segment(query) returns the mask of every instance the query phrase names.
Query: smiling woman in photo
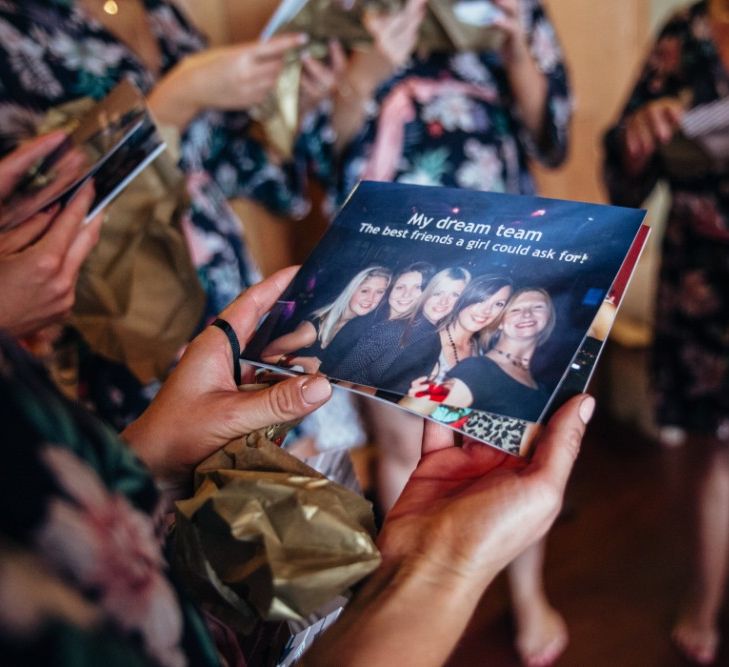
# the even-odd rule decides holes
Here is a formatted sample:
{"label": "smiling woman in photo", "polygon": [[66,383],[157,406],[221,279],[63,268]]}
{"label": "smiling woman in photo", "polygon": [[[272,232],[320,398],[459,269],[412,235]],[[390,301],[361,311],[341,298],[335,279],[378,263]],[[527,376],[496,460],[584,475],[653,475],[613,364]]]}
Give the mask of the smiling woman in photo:
{"label": "smiling woman in photo", "polygon": [[388,387],[399,393],[424,396],[429,388],[440,384],[448,371],[464,359],[479,354],[494,332],[496,324],[512,292],[512,287],[509,279],[491,275],[477,277],[469,283],[450,314],[444,318],[432,335],[404,349],[393,363],[384,379]]}
{"label": "smiling woman in photo", "polygon": [[297,366],[309,373],[317,373],[324,356],[331,351],[330,346],[337,335],[346,324],[355,318],[367,315],[373,312],[381,302],[391,280],[391,270],[381,266],[373,266],[365,269],[356,274],[337,298],[331,303],[313,312],[310,318],[301,322],[295,330],[272,341],[261,353],[262,360],[268,363],[292,367]]}
{"label": "smiling woman in photo", "polygon": [[431,336],[435,333],[437,325],[450,314],[471,277],[468,271],[460,267],[450,267],[439,272],[434,276],[422,293],[416,307],[410,316],[390,319],[374,327],[363,337],[335,370],[334,376],[360,385],[390,389],[383,381],[384,374],[389,374],[391,366],[402,350],[418,341],[424,336]]}
{"label": "smiling woman in photo", "polygon": [[341,330],[338,335],[336,353],[327,354],[320,367],[320,372],[333,377],[347,378],[347,367],[352,357],[352,352],[368,341],[372,332],[377,330],[377,326],[384,322],[408,318],[416,309],[423,291],[433,276],[435,269],[429,262],[418,261],[410,264],[397,273],[391,282],[386,297],[382,299],[379,306],[368,315],[350,320]]}
{"label": "smiling woman in photo", "polygon": [[[516,291],[507,304],[494,342],[490,350],[482,357],[470,357],[457,364],[447,375],[449,390],[443,402],[456,407],[473,407],[477,409],[529,420],[536,421],[546,404],[549,394],[534,378],[531,371],[531,361],[535,350],[548,339],[554,328],[556,321],[554,306],[548,293],[541,288],[527,287]],[[519,414],[513,414],[514,406],[518,406]]]}

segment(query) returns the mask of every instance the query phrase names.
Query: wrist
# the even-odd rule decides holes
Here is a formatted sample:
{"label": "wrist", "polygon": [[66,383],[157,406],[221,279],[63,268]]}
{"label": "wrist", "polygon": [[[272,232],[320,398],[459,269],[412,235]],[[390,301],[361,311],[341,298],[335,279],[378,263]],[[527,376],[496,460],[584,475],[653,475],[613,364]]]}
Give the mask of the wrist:
{"label": "wrist", "polygon": [[393,75],[397,68],[388,58],[374,48],[366,50],[357,51],[351,56],[349,65],[343,78],[351,92],[355,93],[359,97],[364,100],[371,98],[379,86]]}
{"label": "wrist", "polygon": [[435,596],[445,605],[454,604],[475,607],[486,589],[498,573],[496,569],[492,572],[490,567],[471,568],[458,566],[458,555],[445,552],[436,554],[437,549],[430,549],[427,555],[420,552],[417,547],[404,555],[394,556],[387,553],[387,546],[381,547],[382,567],[389,571],[397,572],[396,582],[406,588],[413,586],[423,591],[425,596]]}
{"label": "wrist", "polygon": [[154,407],[150,407],[138,419],[133,422],[120,434],[120,438],[127,443],[136,456],[144,463],[157,482],[165,486],[178,486],[179,478],[169,467],[169,458],[166,453],[168,450],[163,437],[156,433],[153,425],[147,417],[147,412]]}
{"label": "wrist", "polygon": [[476,591],[471,583],[451,579],[425,560],[408,556],[402,559],[386,558],[375,573],[360,588],[337,623],[314,645],[304,658],[303,665],[361,667],[376,664],[415,664],[426,667],[444,664],[467,625],[480,598],[482,590]]}
{"label": "wrist", "polygon": [[150,93],[147,102],[155,120],[164,125],[170,125],[181,131],[204,109],[195,92],[198,85],[196,81],[197,75],[196,68],[186,67],[186,60],[176,66],[156,84]]}

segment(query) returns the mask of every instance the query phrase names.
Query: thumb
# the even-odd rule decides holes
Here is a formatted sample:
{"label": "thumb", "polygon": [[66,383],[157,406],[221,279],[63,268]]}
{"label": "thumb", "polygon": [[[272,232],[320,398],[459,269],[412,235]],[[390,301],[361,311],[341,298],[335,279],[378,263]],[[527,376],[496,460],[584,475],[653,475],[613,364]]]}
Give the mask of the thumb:
{"label": "thumb", "polygon": [[548,422],[545,430],[539,438],[532,460],[528,468],[537,469],[544,474],[560,493],[563,492],[580,449],[585,430],[594,410],[596,400],[591,396],[583,394],[573,398],[560,408]]}
{"label": "thumb", "polygon": [[242,392],[236,395],[231,426],[235,431],[234,436],[281,423],[301,419],[326,402],[331,396],[332,388],[328,380],[322,376],[301,376],[282,381],[270,387],[252,392]]}

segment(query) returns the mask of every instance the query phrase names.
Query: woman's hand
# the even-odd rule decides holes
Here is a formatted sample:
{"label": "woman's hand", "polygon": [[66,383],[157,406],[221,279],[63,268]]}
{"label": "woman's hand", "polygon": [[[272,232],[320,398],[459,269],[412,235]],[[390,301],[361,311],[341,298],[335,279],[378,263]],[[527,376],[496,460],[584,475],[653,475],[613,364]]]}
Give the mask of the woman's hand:
{"label": "woman's hand", "polygon": [[526,57],[531,58],[525,29],[520,8],[520,0],[493,0],[493,4],[501,10],[502,17],[494,21],[493,26],[501,30],[505,36],[502,52],[507,62]]}
{"label": "woman's hand", "polygon": [[594,407],[594,398],[584,395],[572,399],[555,414],[537,440],[531,460],[513,457],[466,437],[461,447],[454,447],[454,431],[429,422],[425,426],[421,460],[399,499],[388,515],[378,542],[385,558],[401,560],[425,558],[434,566],[447,568],[450,574],[484,586],[506,565],[545,534],[559,512],[567,479]]}
{"label": "woman's hand", "polygon": [[408,391],[408,395],[412,397],[422,397],[427,395],[431,383],[430,382],[428,376],[421,376],[412,381],[410,387]]}
{"label": "woman's hand", "polygon": [[293,357],[287,365],[292,368],[297,367],[301,367],[305,373],[316,374],[321,364],[321,360],[317,357],[310,357],[302,356],[300,357]]}
{"label": "woman's hand", "polygon": [[672,139],[679,126],[685,110],[681,101],[677,98],[663,97],[647,103],[639,108],[626,118],[623,137],[624,153],[624,165],[630,174],[638,174],[643,171],[659,146],[666,144]]}
{"label": "woman's hand", "polygon": [[347,66],[347,57],[341,44],[336,40],[332,40],[329,45],[328,65],[306,53],[302,57],[302,71],[299,95],[299,114],[301,118],[317,107],[323,100],[332,96]]}
{"label": "woman's hand", "polygon": [[372,36],[377,51],[394,67],[400,67],[407,61],[416,46],[419,30],[426,10],[427,0],[407,0],[402,10],[390,13],[369,11],[365,14],[364,25]]}
{"label": "woman's hand", "polygon": [[307,42],[307,37],[301,34],[289,33],[275,36],[268,40],[209,49],[186,57],[157,84],[149,95],[148,103],[158,121],[183,129],[199,113],[207,109],[244,110],[263,102],[274,86],[284,64],[285,53],[301,46]]}
{"label": "woman's hand", "polygon": [[450,430],[426,421],[422,459],[387,517],[378,540],[384,563],[349,604],[344,613],[303,658],[303,665],[401,664],[428,667],[444,664],[465,628],[484,591],[501,569],[545,535],[560,510],[567,481],[594,408],[594,398],[583,395],[573,398],[555,414],[537,440],[532,460],[518,459],[475,441],[465,440],[462,447],[454,447],[454,433]]}
{"label": "woman's hand", "polygon": [[473,395],[470,389],[466,383],[459,379],[450,378],[442,384],[447,389],[447,393],[441,403],[455,407],[470,407],[473,402]]}
{"label": "woman's hand", "polygon": [[[0,327],[17,336],[28,335],[51,323],[62,319],[69,313],[74,301],[76,282],[81,265],[97,242],[102,218],[101,214],[85,225],[84,220],[94,198],[93,184],[88,181],[64,207],[55,206],[32,216],[10,231],[0,233]],[[0,162],[0,198],[8,197],[19,180],[35,162],[55,149],[66,136],[61,132],[54,132],[25,144]]]}
{"label": "woman's hand", "polygon": [[[259,428],[301,418],[326,402],[331,394],[331,386],[325,378],[305,376],[287,379],[271,387],[251,392],[239,391],[234,382],[230,344],[225,334],[216,327],[208,327],[188,347],[180,362],[148,409],[122,434],[159,481],[168,486],[181,487],[189,482],[192,471],[197,464],[231,440]],[[242,345],[249,339],[261,318],[272,306],[292,279],[296,269],[292,268],[280,271],[244,293],[220,315],[234,328]]]}

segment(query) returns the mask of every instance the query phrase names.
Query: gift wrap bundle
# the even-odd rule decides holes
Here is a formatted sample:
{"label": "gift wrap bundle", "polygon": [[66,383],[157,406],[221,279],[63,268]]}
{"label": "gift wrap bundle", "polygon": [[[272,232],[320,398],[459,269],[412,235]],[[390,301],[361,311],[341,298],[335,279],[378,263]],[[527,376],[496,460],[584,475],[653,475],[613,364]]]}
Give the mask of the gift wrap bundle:
{"label": "gift wrap bundle", "polygon": [[380,564],[380,556],[373,540],[375,525],[370,503],[352,491],[331,481],[275,445],[276,434],[257,432],[232,442],[202,463],[196,470],[194,497],[177,503],[176,513],[175,566],[204,608],[239,633],[249,634],[260,620],[304,621],[313,613],[324,608]]}
{"label": "gift wrap bundle", "polygon": [[[304,2],[285,2],[264,31],[263,36],[289,31],[306,33],[311,38],[306,50],[315,58],[327,58],[329,40],[336,39],[350,50],[368,45],[373,40],[362,22],[365,13],[371,11],[393,12],[402,8],[405,0],[308,0]],[[491,25],[497,11],[489,0],[428,0],[427,13],[421,25],[417,48],[423,52],[487,51],[500,48],[504,35]],[[290,157],[298,128],[298,100],[301,62],[297,53],[291,53],[271,98],[253,114],[262,122],[270,146],[285,157]],[[284,5],[291,6],[288,17]]]}

